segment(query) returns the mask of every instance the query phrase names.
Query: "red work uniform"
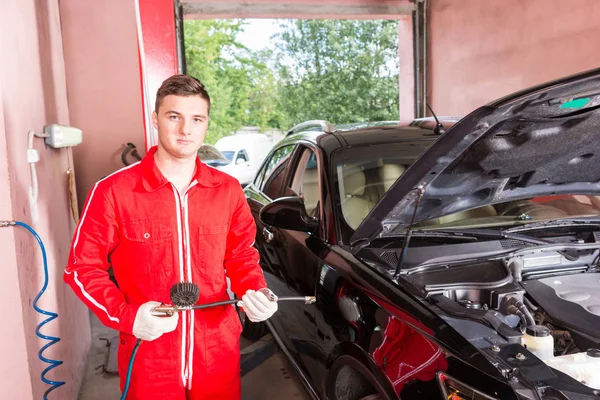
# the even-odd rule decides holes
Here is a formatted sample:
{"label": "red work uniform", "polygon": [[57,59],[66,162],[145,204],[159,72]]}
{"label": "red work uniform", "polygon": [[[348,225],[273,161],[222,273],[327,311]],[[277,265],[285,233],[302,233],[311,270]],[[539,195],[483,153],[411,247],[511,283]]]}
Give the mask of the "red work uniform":
{"label": "red work uniform", "polygon": [[[266,287],[257,252],[253,245],[257,228],[238,181],[226,174],[196,161],[196,172],[188,189],[182,194],[161,174],[154,161],[156,147],[152,147],[142,161],[120,170],[96,183],[88,196],[80,221],[75,233],[64,279],[79,297],[105,325],[120,331],[118,358],[122,391],[130,357],[137,338],[131,334],[138,306],[148,301],[170,303],[169,292],[172,285],[182,281],[195,282],[200,288],[200,304],[229,299],[226,289],[226,275],[230,278],[232,291],[240,298],[249,289],[257,290]],[[240,359],[239,340],[241,325],[234,308],[230,305],[202,310],[181,312],[177,329],[153,341],[141,343],[132,370],[128,399],[159,400],[240,399]],[[118,288],[111,282],[107,271],[112,264]]]}

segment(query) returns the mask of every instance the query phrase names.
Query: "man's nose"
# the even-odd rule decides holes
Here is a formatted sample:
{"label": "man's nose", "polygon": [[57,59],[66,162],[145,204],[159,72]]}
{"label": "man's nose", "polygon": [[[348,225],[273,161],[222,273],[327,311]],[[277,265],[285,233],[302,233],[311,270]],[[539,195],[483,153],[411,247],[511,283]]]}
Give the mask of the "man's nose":
{"label": "man's nose", "polygon": [[189,120],[184,118],[184,119],[181,120],[180,127],[180,134],[185,135],[187,135],[186,136],[191,134],[191,124]]}

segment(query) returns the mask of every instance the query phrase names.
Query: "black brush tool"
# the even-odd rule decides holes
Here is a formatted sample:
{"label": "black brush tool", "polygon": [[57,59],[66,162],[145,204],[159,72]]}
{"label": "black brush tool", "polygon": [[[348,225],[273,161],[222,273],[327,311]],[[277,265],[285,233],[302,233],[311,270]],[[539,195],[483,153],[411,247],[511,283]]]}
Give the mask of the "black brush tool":
{"label": "black brush tool", "polygon": [[[204,304],[196,304],[199,298],[200,292],[198,286],[191,282],[179,282],[171,287],[170,292],[170,298],[173,305],[163,305],[156,307],[151,311],[153,315],[161,317],[171,316],[176,312],[201,309],[234,304],[238,303],[240,299],[232,299]],[[271,293],[267,296],[270,301],[288,301],[292,300],[299,301],[303,301],[307,304],[313,304],[317,299],[313,296],[283,297],[278,297]]]}
{"label": "black brush tool", "polygon": [[200,293],[197,285],[191,282],[181,282],[172,286],[170,290],[170,298],[172,303],[176,306],[182,308],[186,307],[190,307],[196,304],[199,298]]}

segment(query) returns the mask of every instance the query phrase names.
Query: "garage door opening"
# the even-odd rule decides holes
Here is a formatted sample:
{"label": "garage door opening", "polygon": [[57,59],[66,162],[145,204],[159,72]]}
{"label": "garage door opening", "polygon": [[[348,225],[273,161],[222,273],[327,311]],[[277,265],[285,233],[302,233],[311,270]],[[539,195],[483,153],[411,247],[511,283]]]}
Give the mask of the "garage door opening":
{"label": "garage door opening", "polygon": [[292,19],[209,19],[205,20],[185,20],[183,26],[183,51],[185,55],[184,72],[200,79],[207,87],[212,99],[210,128],[205,142],[213,144],[219,139],[242,129],[274,135],[306,120],[325,120],[338,124],[399,120],[399,108],[398,20]]}

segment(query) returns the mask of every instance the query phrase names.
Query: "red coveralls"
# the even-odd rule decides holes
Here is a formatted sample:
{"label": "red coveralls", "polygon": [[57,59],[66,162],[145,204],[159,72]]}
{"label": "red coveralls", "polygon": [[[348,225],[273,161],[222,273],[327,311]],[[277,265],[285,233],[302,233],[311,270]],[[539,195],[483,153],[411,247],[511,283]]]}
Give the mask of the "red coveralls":
{"label": "red coveralls", "polygon": [[[253,246],[256,230],[254,221],[238,181],[228,175],[205,165],[197,159],[195,176],[186,192],[179,194],[160,172],[154,162],[155,146],[142,161],[120,170],[96,183],[87,198],[79,225],[76,230],[64,278],[78,296],[105,325],[120,331],[120,345],[118,353],[119,373],[123,390],[128,364],[136,339],[131,333],[138,306],[152,300],[170,304],[169,291],[173,284],[183,281],[195,282],[200,288],[200,304],[228,299],[226,288],[226,274],[230,278],[232,291],[240,298],[249,289],[257,290],[266,286],[257,251]],[[181,312],[178,328],[153,341],[141,343],[135,359],[129,390],[128,399],[159,400],[240,399],[240,361],[239,338],[242,326],[232,305],[203,310]],[[107,271],[111,263],[119,289],[110,281]]]}

